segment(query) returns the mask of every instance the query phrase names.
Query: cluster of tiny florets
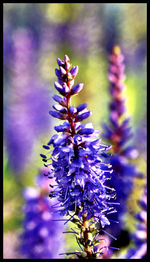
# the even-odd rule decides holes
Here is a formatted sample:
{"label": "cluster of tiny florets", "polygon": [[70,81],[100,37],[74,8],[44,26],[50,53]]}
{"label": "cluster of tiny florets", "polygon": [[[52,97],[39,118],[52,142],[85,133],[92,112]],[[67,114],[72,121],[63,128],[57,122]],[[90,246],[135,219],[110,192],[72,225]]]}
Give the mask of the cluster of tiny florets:
{"label": "cluster of tiny florets", "polygon": [[[61,215],[69,215],[71,220],[75,216],[77,216],[82,225],[86,217],[86,220],[92,219],[97,226],[99,230],[110,224],[110,222],[107,216],[108,215],[116,211],[114,207],[116,203],[110,202],[117,197],[114,189],[107,186],[107,180],[109,180],[112,169],[107,157],[106,151],[111,147],[101,144],[101,140],[97,138],[99,131],[94,129],[91,123],[81,124],[82,121],[90,116],[91,112],[87,110],[87,104],[82,104],[76,107],[71,105],[71,97],[79,93],[83,87],[83,83],[80,83],[74,86],[74,79],[78,72],[78,67],[76,66],[71,68],[69,57],[65,55],[64,60],[57,59],[57,62],[60,68],[55,70],[58,80],[59,81],[53,84],[60,95],[54,95],[53,99],[59,104],[53,105],[53,110],[49,112],[52,116],[65,121],[61,124],[54,127],[58,134],[54,134],[47,145],[42,146],[48,150],[53,146],[53,150],[44,155],[40,154],[46,166],[52,165],[52,170],[48,177],[55,177],[56,185],[52,185],[53,189],[50,194],[50,198],[57,197],[58,203],[57,207]],[[51,153],[50,158],[46,157]],[[95,249],[91,247],[93,251]]]}

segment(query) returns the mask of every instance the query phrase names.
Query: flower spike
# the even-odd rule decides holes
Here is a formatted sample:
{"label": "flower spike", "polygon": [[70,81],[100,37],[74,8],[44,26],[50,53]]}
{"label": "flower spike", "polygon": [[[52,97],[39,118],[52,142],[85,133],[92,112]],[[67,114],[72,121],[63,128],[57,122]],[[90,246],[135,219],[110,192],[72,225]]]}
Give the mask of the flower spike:
{"label": "flower spike", "polygon": [[[90,116],[91,112],[87,110],[87,104],[82,104],[76,107],[71,105],[71,97],[79,93],[83,88],[83,82],[73,86],[74,80],[78,72],[78,66],[70,68],[70,59],[66,54],[64,60],[56,59],[60,68],[55,70],[58,81],[54,83],[56,90],[63,96],[54,95],[53,98],[59,104],[53,106],[54,111],[50,111],[51,115],[65,121],[60,125],[54,127],[58,134],[53,135],[48,143],[48,147],[53,146],[53,151],[50,159],[52,167],[52,173],[58,186],[53,188],[50,194],[51,199],[56,197],[58,201],[58,211],[62,216],[66,216],[70,217],[65,222],[65,224],[70,221],[76,225],[78,230],[75,235],[78,245],[81,250],[78,252],[68,253],[66,255],[73,254],[75,258],[95,258],[99,256],[99,249],[98,245],[101,240],[97,240],[96,236],[100,234],[102,228],[111,224],[108,217],[110,213],[116,212],[115,205],[118,204],[112,201],[117,197],[114,189],[107,186],[107,180],[110,179],[110,174],[112,170],[111,166],[108,162],[110,157],[104,152],[111,147],[100,143],[100,139],[95,139],[98,133],[98,130],[94,130],[92,124],[81,124],[82,121]],[[46,155],[41,154],[44,160]]]}

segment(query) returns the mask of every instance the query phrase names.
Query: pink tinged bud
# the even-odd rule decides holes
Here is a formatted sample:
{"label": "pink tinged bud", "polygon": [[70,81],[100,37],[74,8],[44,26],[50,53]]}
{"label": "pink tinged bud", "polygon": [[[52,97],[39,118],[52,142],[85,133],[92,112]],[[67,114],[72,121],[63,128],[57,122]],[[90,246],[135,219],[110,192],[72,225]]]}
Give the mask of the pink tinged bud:
{"label": "pink tinged bud", "polygon": [[116,76],[113,74],[109,73],[108,77],[109,81],[116,84],[118,80]]}
{"label": "pink tinged bud", "polygon": [[67,118],[67,115],[54,111],[49,111],[49,114],[54,117],[59,119],[63,120]]}
{"label": "pink tinged bud", "polygon": [[66,70],[62,67],[60,65],[60,70],[62,75],[65,75],[66,74]]}
{"label": "pink tinged bud", "polygon": [[117,61],[118,62],[120,63],[124,61],[124,55],[120,54],[119,56],[118,54]]}
{"label": "pink tinged bud", "polygon": [[74,95],[78,93],[83,89],[84,83],[79,83],[78,85],[74,86],[71,90],[71,95]]}
{"label": "pink tinged bud", "polygon": [[113,73],[118,73],[118,67],[114,65],[111,65],[110,67],[110,71]]}
{"label": "pink tinged bud", "polygon": [[71,61],[70,60],[68,56],[66,54],[64,57],[64,61],[67,62]]}
{"label": "pink tinged bud", "polygon": [[119,117],[118,114],[116,111],[112,111],[114,112],[111,112],[110,117],[110,121],[112,122],[116,122],[117,124],[118,120]]}
{"label": "pink tinged bud", "polygon": [[77,75],[78,71],[78,66],[76,66],[72,67],[72,69],[70,70],[70,74],[74,77]]}
{"label": "pink tinged bud", "polygon": [[116,64],[121,63],[124,61],[124,56],[122,54],[116,55],[112,54],[113,55],[110,55],[109,59],[111,60],[109,61]]}

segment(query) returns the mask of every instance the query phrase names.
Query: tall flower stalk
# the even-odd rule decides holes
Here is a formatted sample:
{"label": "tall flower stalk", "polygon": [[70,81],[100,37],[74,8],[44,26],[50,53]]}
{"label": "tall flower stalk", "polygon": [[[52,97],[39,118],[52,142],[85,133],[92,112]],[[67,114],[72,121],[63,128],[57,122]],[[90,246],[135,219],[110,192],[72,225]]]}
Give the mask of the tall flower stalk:
{"label": "tall flower stalk", "polygon": [[125,71],[124,57],[119,46],[114,46],[114,47],[110,56],[109,78],[110,84],[109,88],[111,97],[111,100],[109,105],[110,115],[109,120],[109,124],[103,124],[104,130],[103,136],[112,146],[111,150],[112,156],[110,161],[113,169],[112,177],[114,178],[110,182],[110,186],[116,186],[117,194],[117,198],[120,203],[117,214],[116,215],[119,220],[119,226],[115,227],[111,227],[112,232],[119,232],[124,225],[124,215],[127,210],[127,202],[129,197],[132,192],[132,189],[134,185],[134,177],[142,178],[143,176],[138,170],[136,166],[130,163],[130,159],[135,159],[138,155],[138,151],[132,146],[128,142],[132,137],[131,127],[129,126],[130,122],[130,118],[126,118],[126,106],[125,104],[126,100],[124,94],[125,86],[124,82],[125,78],[124,69]]}
{"label": "tall flower stalk", "polygon": [[[97,137],[99,131],[94,129],[91,123],[81,124],[82,121],[90,116],[91,112],[87,110],[87,104],[82,104],[76,107],[71,105],[71,100],[72,96],[77,95],[83,88],[84,83],[80,83],[74,86],[74,79],[78,72],[78,66],[71,67],[69,56],[65,55],[63,60],[58,58],[57,61],[59,68],[55,70],[58,80],[54,85],[56,89],[61,96],[55,94],[53,98],[58,104],[53,105],[53,110],[49,111],[50,115],[61,120],[65,120],[64,123],[54,127],[58,134],[54,134],[48,143],[43,146],[49,152],[46,154],[40,154],[47,167],[51,166],[51,171],[48,175],[49,178],[55,178],[56,184],[50,186],[54,189],[50,193],[50,198],[54,198],[57,197],[58,202],[55,207],[56,209],[61,215],[66,217],[65,224],[69,221],[73,222],[76,226],[76,230],[72,229],[68,233],[73,233],[81,250],[66,253],[66,255],[72,255],[72,258],[95,258],[101,256],[105,248],[108,248],[102,236],[100,237],[101,233],[107,233],[104,229],[106,226],[110,225],[109,214],[116,212],[115,206],[120,204],[112,201],[116,198],[116,193],[114,189],[107,186],[107,180],[109,180],[112,169],[109,163],[109,158],[105,151],[111,148],[109,146],[103,145]],[[53,150],[49,151],[51,146],[53,146]],[[112,236],[108,233],[111,238],[116,238]]]}

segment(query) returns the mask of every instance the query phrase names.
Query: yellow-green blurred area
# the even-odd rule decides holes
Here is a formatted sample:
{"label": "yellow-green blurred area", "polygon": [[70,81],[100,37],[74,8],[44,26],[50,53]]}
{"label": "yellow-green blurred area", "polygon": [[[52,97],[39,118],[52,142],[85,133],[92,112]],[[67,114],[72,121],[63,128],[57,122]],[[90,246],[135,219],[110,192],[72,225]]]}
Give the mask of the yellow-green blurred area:
{"label": "yellow-green blurred area", "polygon": [[[146,60],[146,45],[147,19],[146,12],[147,7],[145,3],[120,4],[98,3],[48,3],[44,4],[32,3],[4,3],[4,10],[3,36],[4,43],[3,47],[4,53],[4,153],[3,176],[3,186],[4,206],[3,211],[4,223],[4,258],[11,258],[20,257],[14,252],[18,243],[13,240],[22,230],[21,222],[24,216],[22,209],[24,202],[22,195],[23,189],[28,186],[34,186],[34,180],[43,166],[40,156],[44,152],[42,145],[47,144],[51,137],[55,133],[54,126],[62,122],[52,118],[48,112],[53,106],[52,95],[57,93],[54,87],[54,81],[56,81],[55,68],[58,68],[57,58],[63,59],[67,53],[73,66],[79,65],[79,71],[74,84],[84,82],[84,89],[72,99],[72,105],[76,106],[82,103],[87,103],[87,108],[93,112],[88,121],[93,123],[94,128],[99,129],[103,132],[101,124],[109,121],[109,103],[111,99],[109,91],[108,73],[109,63],[109,55],[114,44],[119,45],[125,57],[125,70],[126,78],[125,83],[126,89],[124,94],[126,101],[126,115],[131,117],[131,124],[134,135],[131,141],[139,149],[140,155],[133,163],[146,175],[146,148],[140,148],[141,144],[146,146],[146,112],[147,105]],[[136,201],[141,195],[143,184],[137,180],[132,196],[132,200],[129,200],[129,209],[134,213],[138,211]],[[66,251],[74,248],[75,241],[68,235]],[[130,230],[134,230],[134,222],[130,216],[126,219],[131,226]],[[45,98],[41,100],[42,94],[49,94]],[[36,81],[38,86],[38,95],[36,91]],[[12,241],[8,241],[12,236]]]}

